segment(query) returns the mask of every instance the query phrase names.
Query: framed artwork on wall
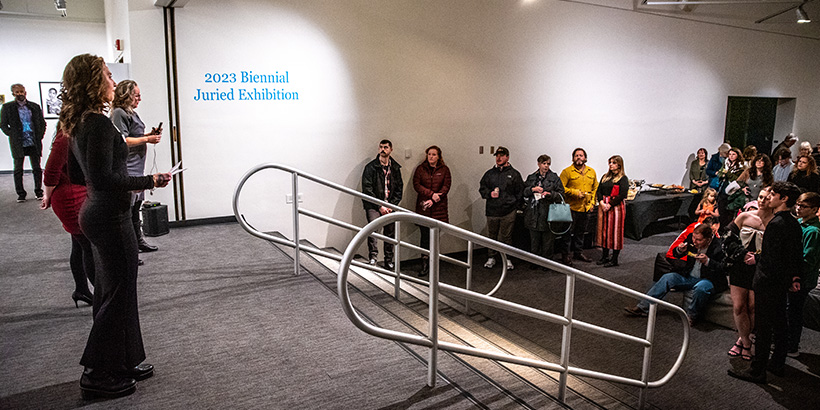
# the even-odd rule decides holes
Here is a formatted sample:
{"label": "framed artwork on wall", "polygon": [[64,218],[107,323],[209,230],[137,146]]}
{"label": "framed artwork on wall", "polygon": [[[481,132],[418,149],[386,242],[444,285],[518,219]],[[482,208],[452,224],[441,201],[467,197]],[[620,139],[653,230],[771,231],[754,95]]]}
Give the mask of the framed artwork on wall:
{"label": "framed artwork on wall", "polygon": [[59,82],[39,82],[41,102],[41,106],[43,113],[45,119],[58,119],[61,110],[62,102],[58,97],[61,83]]}

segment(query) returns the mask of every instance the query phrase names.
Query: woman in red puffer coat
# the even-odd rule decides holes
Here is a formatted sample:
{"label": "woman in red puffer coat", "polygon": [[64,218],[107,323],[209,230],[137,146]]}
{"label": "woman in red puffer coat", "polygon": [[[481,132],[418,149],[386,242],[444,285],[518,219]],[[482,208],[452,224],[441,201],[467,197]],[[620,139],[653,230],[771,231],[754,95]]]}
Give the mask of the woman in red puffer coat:
{"label": "woman in red puffer coat", "polygon": [[[417,166],[413,178],[413,187],[418,194],[415,211],[419,214],[444,222],[449,223],[447,195],[451,186],[451,176],[449,168],[445,165],[440,148],[434,145],[426,149],[426,160]],[[421,234],[420,246],[429,250],[429,227],[419,226]],[[423,268],[418,276],[427,276],[429,269],[429,260],[426,254],[423,258]]]}

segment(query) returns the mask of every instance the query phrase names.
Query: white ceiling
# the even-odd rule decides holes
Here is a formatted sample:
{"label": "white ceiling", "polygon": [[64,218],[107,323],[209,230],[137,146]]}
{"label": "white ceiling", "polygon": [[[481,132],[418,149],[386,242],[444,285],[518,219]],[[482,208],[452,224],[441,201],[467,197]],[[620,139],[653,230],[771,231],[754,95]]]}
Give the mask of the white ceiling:
{"label": "white ceiling", "polygon": [[[714,24],[820,40],[820,0],[810,0],[804,4],[804,9],[814,21],[807,24],[796,24],[796,11],[791,11],[770,19],[762,23],[754,23],[758,20],[793,6],[800,4],[801,0],[732,0],[738,4],[712,5],[708,4],[683,6],[679,5],[645,5],[643,0],[559,0],[568,2],[662,16],[670,18],[691,20]],[[67,0],[67,17],[63,18],[55,8],[53,0],[0,0],[3,6],[0,17],[19,17],[58,18],[77,21],[105,22],[104,0]],[[556,1],[554,0],[516,0],[520,1]],[[759,4],[749,4],[750,1]]]}
{"label": "white ceiling", "polygon": [[[656,15],[678,19],[683,19],[766,32],[778,33],[787,35],[820,40],[820,0],[809,0],[802,7],[814,21],[803,25],[796,23],[796,12],[792,10],[761,23],[755,22],[768,16],[803,3],[802,0],[791,1],[787,0],[726,0],[726,2],[734,2],[738,4],[726,4],[714,5],[710,4],[694,5],[645,5],[643,0],[560,0],[568,2],[592,5],[602,7],[621,9],[629,11]],[[687,0],[688,4],[696,0]],[[712,2],[717,0],[702,0]]]}
{"label": "white ceiling", "polygon": [[62,17],[55,7],[54,0],[0,0],[3,7],[0,10],[0,18],[8,17],[48,19],[52,18],[73,21],[94,22],[105,23],[104,0],[66,0],[67,4],[67,17]]}

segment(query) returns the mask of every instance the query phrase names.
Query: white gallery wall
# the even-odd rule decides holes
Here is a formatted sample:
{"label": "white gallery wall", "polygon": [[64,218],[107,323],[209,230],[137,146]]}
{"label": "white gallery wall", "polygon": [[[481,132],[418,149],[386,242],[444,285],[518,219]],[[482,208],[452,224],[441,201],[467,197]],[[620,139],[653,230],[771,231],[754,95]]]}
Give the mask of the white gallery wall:
{"label": "white gallery wall", "polygon": [[[814,114],[820,105],[820,83],[815,69],[820,65],[820,43],[814,41],[572,3],[549,1],[526,4],[516,1],[250,1],[199,0],[176,10],[180,82],[183,150],[186,168],[185,190],[188,219],[231,214],[231,196],[236,182],[251,165],[276,161],[358,189],[363,164],[374,157],[378,140],[387,136],[394,142],[394,156],[404,165],[405,207],[413,208],[415,195],[410,186],[412,172],[428,145],[439,144],[453,173],[450,210],[451,222],[474,231],[484,230],[483,203],[477,192],[478,178],[494,163],[488,146],[506,145],[512,152],[511,162],[524,174],[534,171],[537,154],[551,154],[556,172],[568,165],[572,148],[583,145],[590,154],[590,165],[602,171],[609,155],[623,155],[629,177],[667,183],[681,182],[688,156],[701,146],[713,151],[722,140],[727,96],[796,97],[794,132],[820,140],[820,119]],[[265,230],[278,230],[290,236],[289,208],[283,199],[290,180],[271,176],[250,185],[241,203],[249,221]],[[304,184],[304,206],[363,224],[360,202]],[[305,235],[319,245],[340,245],[352,235],[304,221]],[[298,100],[239,101],[239,90],[257,87],[297,92]],[[260,74],[289,73],[286,85],[242,83],[242,71]],[[237,76],[235,83],[206,83],[215,73]],[[219,90],[225,100],[203,101],[195,96]],[[134,70],[147,56],[134,55]],[[133,23],[132,38],[139,36]]]}
{"label": "white gallery wall", "polygon": [[[60,82],[65,65],[75,55],[88,52],[104,56],[107,51],[105,44],[105,23],[63,21],[55,19],[31,19],[0,16],[0,47],[2,58],[0,65],[0,94],[4,94],[6,102],[13,101],[10,86],[16,82],[25,85],[28,100],[41,104],[39,82]],[[13,170],[13,163],[8,144],[8,139],[3,133],[0,137],[0,170]],[[43,159],[40,164],[44,166],[56,128],[57,119],[48,119],[46,132],[43,142]],[[26,175],[24,181],[27,187],[32,186],[31,177]],[[27,159],[24,163],[25,169],[31,169]]]}
{"label": "white gallery wall", "polygon": [[[820,140],[820,77],[820,45],[818,41],[555,0],[534,1],[414,0],[399,1],[331,0],[195,0],[175,10],[177,37],[182,149],[185,166],[185,205],[188,219],[232,215],[231,198],[237,182],[251,166],[277,161],[358,190],[363,165],[375,157],[378,140],[389,137],[394,143],[394,157],[404,165],[404,207],[412,209],[416,195],[411,186],[411,175],[428,145],[439,144],[453,173],[450,207],[450,222],[475,232],[485,231],[484,202],[478,195],[478,179],[493,163],[490,146],[506,145],[512,152],[511,163],[525,175],[536,170],[535,159],[542,152],[551,155],[556,173],[569,164],[572,149],[580,145],[588,150],[591,166],[602,172],[610,155],[623,155],[628,176],[653,182],[681,183],[689,156],[702,146],[712,153],[723,139],[727,96],[795,98],[793,132],[814,143]],[[162,14],[151,0],[129,0],[130,70],[142,89],[141,117],[150,125],[167,120]],[[252,225],[291,236],[290,207],[284,203],[290,179],[268,172],[250,182],[240,204]],[[300,187],[305,207],[362,225],[365,221],[360,202],[304,183]],[[303,235],[318,245],[343,246],[353,234],[302,218]],[[253,88],[290,93],[291,100],[238,100]],[[242,82],[242,72],[258,74],[288,74],[288,83],[270,84]],[[156,148],[160,171],[171,165],[165,141]],[[171,204],[171,190],[157,190],[156,197]],[[445,240],[445,251],[463,249],[463,244]],[[223,100],[202,100],[218,90]],[[410,227],[404,236],[417,236]]]}

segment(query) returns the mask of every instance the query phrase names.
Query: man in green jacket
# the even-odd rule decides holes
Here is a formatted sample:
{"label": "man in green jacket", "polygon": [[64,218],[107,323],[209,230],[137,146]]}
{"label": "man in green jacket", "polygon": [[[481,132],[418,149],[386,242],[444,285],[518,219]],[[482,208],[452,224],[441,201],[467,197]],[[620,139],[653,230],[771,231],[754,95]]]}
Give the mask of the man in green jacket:
{"label": "man in green jacket", "polygon": [[788,349],[787,356],[796,358],[799,354],[799,346],[803,325],[803,310],[808,293],[817,286],[820,269],[820,220],[817,215],[820,208],[820,195],[814,192],[806,192],[799,197],[795,208],[802,227],[802,234],[804,270],[798,291],[792,290],[788,295],[788,323],[789,329]]}

